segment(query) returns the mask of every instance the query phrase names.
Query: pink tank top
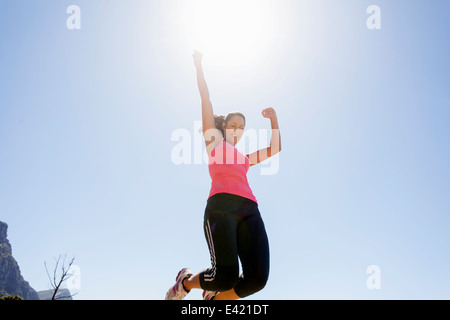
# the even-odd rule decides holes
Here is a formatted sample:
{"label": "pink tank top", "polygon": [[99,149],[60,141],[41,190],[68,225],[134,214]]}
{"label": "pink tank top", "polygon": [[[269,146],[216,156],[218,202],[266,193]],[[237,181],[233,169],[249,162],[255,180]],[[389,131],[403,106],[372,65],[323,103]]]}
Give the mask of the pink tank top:
{"label": "pink tank top", "polygon": [[211,153],[209,160],[209,171],[212,181],[210,193],[208,199],[212,196],[219,193],[228,193],[241,196],[257,202],[256,198],[253,193],[250,187],[247,179],[247,175],[250,165],[249,159],[224,139]]}

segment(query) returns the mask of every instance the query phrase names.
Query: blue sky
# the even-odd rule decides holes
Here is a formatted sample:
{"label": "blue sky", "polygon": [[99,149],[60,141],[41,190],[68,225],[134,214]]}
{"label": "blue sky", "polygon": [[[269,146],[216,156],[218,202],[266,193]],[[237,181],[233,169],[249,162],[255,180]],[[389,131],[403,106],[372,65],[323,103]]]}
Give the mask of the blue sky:
{"label": "blue sky", "polygon": [[[278,113],[283,148],[276,175],[262,175],[259,167],[251,167],[248,177],[268,230],[271,252],[271,272],[268,285],[252,299],[449,299],[449,271],[450,155],[449,143],[450,97],[448,90],[450,70],[448,1],[303,1],[264,1],[271,9],[271,33],[264,38],[264,50],[242,52],[242,60],[232,60],[213,52],[204,52],[204,67],[216,114],[239,110],[247,116],[247,128],[268,129],[271,124],[259,114],[263,108],[273,106]],[[2,3],[0,13],[0,220],[9,224],[8,237],[23,275],[36,291],[49,288],[44,265],[60,254],[73,255],[80,272],[81,287],[76,299],[162,299],[180,269],[186,266],[197,272],[209,266],[209,256],[201,225],[210,183],[206,164],[174,164],[170,155],[176,144],[170,137],[177,128],[194,132],[194,122],[202,119],[191,54],[194,49],[186,37],[185,13],[191,1],[18,1]],[[66,29],[66,8],[74,3],[81,8],[81,30]],[[381,30],[368,30],[366,7],[375,4],[381,8]],[[381,289],[368,290],[366,268],[371,265],[380,266]],[[188,299],[200,299],[200,290],[189,295]]]}

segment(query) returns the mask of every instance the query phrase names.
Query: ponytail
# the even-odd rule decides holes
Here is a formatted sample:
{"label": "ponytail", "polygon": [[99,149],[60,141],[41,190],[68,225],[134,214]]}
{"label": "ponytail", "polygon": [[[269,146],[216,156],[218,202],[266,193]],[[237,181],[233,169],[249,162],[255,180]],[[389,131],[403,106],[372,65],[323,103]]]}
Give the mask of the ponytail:
{"label": "ponytail", "polygon": [[223,123],[226,121],[225,116],[214,115],[214,119],[216,128],[222,133],[223,137],[225,137],[225,133],[223,127]]}

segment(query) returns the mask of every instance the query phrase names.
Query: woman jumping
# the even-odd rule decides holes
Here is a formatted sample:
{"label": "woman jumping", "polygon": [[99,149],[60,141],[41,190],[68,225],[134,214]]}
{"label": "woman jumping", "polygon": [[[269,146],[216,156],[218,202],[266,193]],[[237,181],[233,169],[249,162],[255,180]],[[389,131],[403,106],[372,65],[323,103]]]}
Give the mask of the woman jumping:
{"label": "woman jumping", "polygon": [[[257,201],[250,187],[246,176],[250,166],[256,165],[281,151],[281,142],[276,113],[273,108],[264,109],[261,114],[271,121],[272,133],[270,146],[245,156],[234,147],[241,138],[245,127],[245,116],[238,112],[229,113],[226,117],[214,115],[208,89],[203,72],[202,63],[202,54],[196,51],[192,54],[197,72],[197,78],[202,104],[202,114],[203,130],[209,162],[209,171],[212,181],[211,188],[204,215],[204,231],[211,258],[211,267],[195,275],[187,268],[182,269],[177,275],[175,285],[169,289],[166,295],[166,300],[181,300],[193,289],[203,289],[203,300],[233,300],[249,296],[261,290],[265,287],[269,274],[269,244],[264,224],[259,211]],[[242,265],[242,273],[239,277],[239,259]]]}

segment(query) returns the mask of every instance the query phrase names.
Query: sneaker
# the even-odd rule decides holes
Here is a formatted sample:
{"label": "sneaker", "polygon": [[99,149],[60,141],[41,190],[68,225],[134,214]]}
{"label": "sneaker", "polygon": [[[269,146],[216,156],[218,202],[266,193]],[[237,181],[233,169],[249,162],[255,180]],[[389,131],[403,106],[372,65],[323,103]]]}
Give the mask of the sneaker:
{"label": "sneaker", "polygon": [[189,292],[184,288],[183,284],[183,280],[187,278],[189,278],[194,275],[193,274],[190,269],[186,268],[183,268],[178,274],[176,278],[176,282],[174,286],[170,288],[166,294],[165,300],[182,300]]}
{"label": "sneaker", "polygon": [[208,291],[204,290],[202,294],[203,298],[203,300],[213,300],[214,298],[218,293],[219,292],[212,291]]}

